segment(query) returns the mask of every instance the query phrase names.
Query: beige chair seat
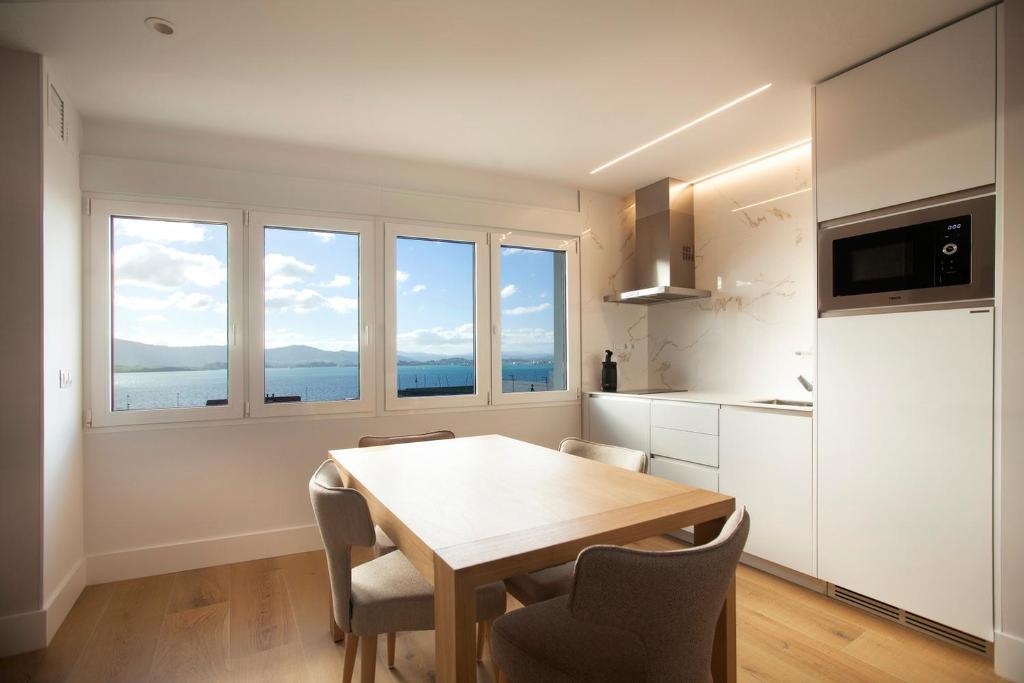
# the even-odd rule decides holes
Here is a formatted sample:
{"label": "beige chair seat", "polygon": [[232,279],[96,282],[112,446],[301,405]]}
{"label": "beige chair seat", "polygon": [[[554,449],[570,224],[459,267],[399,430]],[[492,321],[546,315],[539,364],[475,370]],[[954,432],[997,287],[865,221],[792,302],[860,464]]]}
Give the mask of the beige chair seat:
{"label": "beige chair seat", "polygon": [[393,552],[398,549],[396,544],[384,531],[380,526],[375,526],[374,558]]}
{"label": "beige chair seat", "polygon": [[[401,552],[393,552],[352,568],[350,601],[351,633],[359,636],[374,635],[386,632],[430,630],[434,628],[434,607],[432,587]],[[477,588],[477,621],[489,621],[504,613],[506,604],[504,585],[500,582],[494,582]]]}
{"label": "beige chair seat", "polygon": [[511,612],[493,623],[491,645],[493,656],[502,664],[502,671],[512,683],[528,681],[532,683],[607,682],[638,683],[646,680],[644,644],[636,634],[610,626],[573,619],[569,609],[568,596],[563,596]]}
{"label": "beige chair seat", "polygon": [[549,600],[556,597],[568,594],[572,584],[575,562],[568,562],[563,564],[526,574],[517,575],[506,580],[505,585],[509,593],[524,605],[528,605]]}

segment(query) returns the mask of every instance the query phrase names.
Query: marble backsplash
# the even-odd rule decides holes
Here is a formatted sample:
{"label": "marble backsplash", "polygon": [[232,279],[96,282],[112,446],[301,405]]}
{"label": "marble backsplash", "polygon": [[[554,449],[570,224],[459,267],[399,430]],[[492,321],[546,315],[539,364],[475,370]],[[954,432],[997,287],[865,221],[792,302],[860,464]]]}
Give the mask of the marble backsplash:
{"label": "marble backsplash", "polygon": [[[696,287],[713,291],[711,299],[663,304],[649,307],[607,305],[632,311],[605,313],[604,320],[621,315],[625,326],[646,315],[647,337],[637,341],[636,350],[645,345],[648,354],[647,385],[752,394],[752,398],[780,397],[806,399],[808,395],[795,378],[801,374],[814,382],[813,344],[816,304],[815,281],[815,237],[811,185],[811,158],[810,144],[700,183],[695,188],[695,241]],[[628,252],[632,233],[621,231],[615,247]]]}

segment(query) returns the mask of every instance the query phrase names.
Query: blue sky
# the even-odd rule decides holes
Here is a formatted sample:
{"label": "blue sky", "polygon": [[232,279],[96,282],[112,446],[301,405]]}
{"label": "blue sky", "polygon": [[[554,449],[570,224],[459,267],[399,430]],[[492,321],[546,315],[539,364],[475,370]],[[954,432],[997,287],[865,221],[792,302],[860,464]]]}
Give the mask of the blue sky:
{"label": "blue sky", "polygon": [[[114,337],[154,344],[182,346],[226,343],[227,263],[227,231],[224,225],[114,218]],[[303,344],[330,350],[358,350],[358,238],[352,234],[270,228],[265,231],[265,331],[267,348]],[[470,244],[400,237],[396,247],[397,334],[399,352],[468,356],[473,351],[473,248]],[[554,309],[552,305],[555,260],[551,251],[504,247],[500,248],[503,355],[553,353]]]}

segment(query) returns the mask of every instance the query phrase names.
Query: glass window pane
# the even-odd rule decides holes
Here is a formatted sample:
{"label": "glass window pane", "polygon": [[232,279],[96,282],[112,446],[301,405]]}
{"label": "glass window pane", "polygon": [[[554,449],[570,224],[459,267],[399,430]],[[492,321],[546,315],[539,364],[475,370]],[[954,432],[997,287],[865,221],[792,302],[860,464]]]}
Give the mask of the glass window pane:
{"label": "glass window pane", "polygon": [[529,248],[502,246],[500,250],[500,276],[502,393],[567,390],[566,295],[566,252]]}
{"label": "glass window pane", "polygon": [[226,224],[177,221],[111,216],[112,281],[111,309],[112,355],[112,409],[116,411],[166,409],[226,405],[228,398],[228,289],[227,276],[228,232]]}
{"label": "glass window pane", "polygon": [[265,312],[264,355],[265,403],[308,402],[354,400],[360,397],[359,338],[359,238],[356,234],[300,229],[268,227],[264,231]]}
{"label": "glass window pane", "polygon": [[468,243],[405,237],[397,237],[396,249],[397,392],[399,397],[444,396],[476,393],[475,368],[475,244]]}

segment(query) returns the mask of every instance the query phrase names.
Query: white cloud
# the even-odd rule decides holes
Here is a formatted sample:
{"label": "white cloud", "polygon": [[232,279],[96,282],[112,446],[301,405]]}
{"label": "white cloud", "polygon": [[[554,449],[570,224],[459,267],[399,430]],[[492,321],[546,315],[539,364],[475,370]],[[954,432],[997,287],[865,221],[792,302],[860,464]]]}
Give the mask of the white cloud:
{"label": "white cloud", "polygon": [[539,298],[543,299],[547,299],[548,298],[548,294],[545,290],[545,292],[541,292],[539,295]]}
{"label": "white cloud", "polygon": [[399,353],[408,352],[423,352],[443,354],[454,354],[471,352],[473,348],[474,332],[474,323],[466,323],[453,328],[444,328],[440,327],[419,329],[397,334],[397,349]]}
{"label": "white cloud", "polygon": [[266,255],[264,262],[265,277],[266,287],[274,289],[286,287],[297,283],[315,271],[315,266],[305,263],[294,257],[276,253],[271,253]]}
{"label": "white cloud", "polygon": [[167,346],[226,346],[227,338],[226,326],[218,328],[211,328],[199,330],[184,330],[172,325],[168,330],[155,330],[151,328],[135,328],[127,331],[117,338],[148,344]]}
{"label": "white cloud", "polygon": [[500,289],[500,294],[501,298],[508,298],[515,294],[519,290],[515,284],[510,284]]}
{"label": "white cloud", "polygon": [[121,294],[115,291],[114,300],[114,307],[140,311],[160,311],[172,308],[195,312],[213,309],[223,313],[226,309],[223,303],[219,304],[213,297],[205,293],[194,292],[186,294],[181,292],[174,292],[165,298],[139,297]]}
{"label": "white cloud", "polygon": [[355,298],[341,297],[326,297],[314,290],[308,288],[300,290],[285,288],[267,289],[265,293],[265,304],[267,309],[274,311],[283,311],[299,313],[306,313],[326,307],[338,313],[346,313],[357,310],[358,302]]}
{"label": "white cloud", "polygon": [[117,284],[131,284],[156,289],[171,290],[191,284],[202,287],[212,287],[223,283],[227,278],[226,266],[213,255],[190,253],[152,242],[145,242],[119,247],[114,255],[114,277]]}
{"label": "white cloud", "polygon": [[549,309],[552,305],[546,302],[532,306],[522,306],[502,310],[505,315],[515,316],[530,314],[540,312]]}
{"label": "white cloud", "polygon": [[500,253],[504,256],[510,256],[518,254],[523,253],[528,250],[522,248],[510,247],[505,247],[503,246]]}
{"label": "white cloud", "polygon": [[309,233],[312,235],[322,243],[329,243],[335,240],[336,236],[333,232],[327,232],[316,231]]}
{"label": "white cloud", "polygon": [[352,278],[346,275],[336,274],[332,280],[321,285],[321,286],[326,287],[339,288],[349,286],[352,282]]}
{"label": "white cloud", "polygon": [[501,341],[503,354],[527,351],[531,352],[552,351],[554,342],[554,331],[541,328],[502,328]]}
{"label": "white cloud", "polygon": [[123,218],[114,218],[114,232],[115,238],[130,237],[152,242],[176,242],[193,243],[205,241],[207,238],[206,225],[174,221],[163,221],[147,219]]}
{"label": "white cloud", "polygon": [[139,317],[140,322],[156,323],[167,322],[167,318],[161,314],[150,314]]}
{"label": "white cloud", "polygon": [[398,283],[403,283],[407,281],[410,277],[410,273],[400,270],[396,270],[396,279]]}
{"label": "white cloud", "polygon": [[426,290],[427,286],[423,284],[417,284],[412,287],[412,293],[418,293]]}

